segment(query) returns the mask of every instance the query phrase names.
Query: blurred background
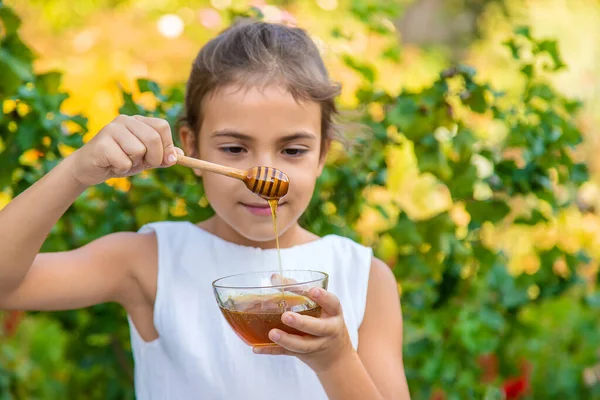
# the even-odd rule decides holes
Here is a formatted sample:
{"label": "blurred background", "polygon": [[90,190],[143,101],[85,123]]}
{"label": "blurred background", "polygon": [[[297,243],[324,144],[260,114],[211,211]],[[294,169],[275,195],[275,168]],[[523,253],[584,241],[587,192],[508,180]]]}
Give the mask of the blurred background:
{"label": "blurred background", "polygon": [[[600,295],[598,291],[600,227],[599,159],[593,155],[600,149],[600,1],[594,0],[222,0],[200,1],[166,0],[0,0],[0,200],[1,208],[121,112],[161,116],[173,122],[181,107],[183,86],[192,61],[203,44],[242,15],[306,28],[321,50],[333,78],[344,85],[339,104],[351,120],[370,126],[369,133],[357,136],[358,152],[335,147],[302,224],[319,234],[340,233],[371,246],[396,274],[405,318],[405,364],[413,399],[600,399]],[[45,314],[14,312],[0,313],[0,399],[133,399],[131,360],[125,314],[112,304],[85,310]],[[169,219],[201,220],[212,213],[201,188],[188,171],[176,169],[111,181],[86,191],[52,232],[43,250],[54,251],[77,247],[109,232],[137,229],[146,222]]]}

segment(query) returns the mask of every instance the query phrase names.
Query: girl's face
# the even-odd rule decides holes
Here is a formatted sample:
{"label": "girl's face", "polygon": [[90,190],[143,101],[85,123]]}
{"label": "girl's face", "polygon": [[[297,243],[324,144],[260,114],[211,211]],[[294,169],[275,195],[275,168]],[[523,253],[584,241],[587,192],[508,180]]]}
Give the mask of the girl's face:
{"label": "girl's face", "polygon": [[[322,171],[325,156],[321,157],[321,111],[319,103],[307,101],[297,102],[285,88],[273,85],[264,89],[252,88],[247,89],[234,86],[227,86],[216,90],[205,99],[202,106],[203,119],[195,152],[200,159],[240,169],[248,169],[255,166],[265,166],[274,167],[282,171],[290,178],[289,193],[280,200],[277,214],[279,234],[283,235],[290,227],[297,226],[297,221],[308,205],[313,193],[316,180]],[[206,195],[218,218],[244,238],[254,242],[266,242],[274,239],[273,223],[268,203],[247,189],[242,181],[208,172],[202,173]],[[192,135],[183,134],[188,153],[193,149]]]}

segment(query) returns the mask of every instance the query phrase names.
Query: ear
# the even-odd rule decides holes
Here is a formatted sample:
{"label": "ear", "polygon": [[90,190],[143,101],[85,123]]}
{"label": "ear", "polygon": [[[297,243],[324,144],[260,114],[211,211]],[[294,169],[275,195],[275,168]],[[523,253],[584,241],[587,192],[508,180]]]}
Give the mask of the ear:
{"label": "ear", "polygon": [[[182,144],[185,155],[197,158],[199,151],[196,136],[194,132],[186,125],[183,125],[179,130],[179,137]],[[195,176],[202,177],[202,171],[194,169]]]}
{"label": "ear", "polygon": [[327,160],[328,153],[331,146],[332,140],[330,139],[326,139],[323,143],[324,148],[320,156],[318,168],[318,175],[319,177],[322,173]]}

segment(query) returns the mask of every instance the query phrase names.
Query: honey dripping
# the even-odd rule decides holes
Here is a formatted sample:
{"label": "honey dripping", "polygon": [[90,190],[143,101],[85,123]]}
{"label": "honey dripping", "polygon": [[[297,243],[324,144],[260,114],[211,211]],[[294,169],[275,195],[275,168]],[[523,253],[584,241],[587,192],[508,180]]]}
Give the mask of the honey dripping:
{"label": "honey dripping", "polygon": [[[274,229],[276,244],[281,284],[285,283],[284,278],[281,257],[277,224],[277,215],[278,199],[270,199],[268,201],[271,211]],[[286,306],[285,297],[285,290],[282,286],[281,291],[281,297],[280,306],[284,312]]]}

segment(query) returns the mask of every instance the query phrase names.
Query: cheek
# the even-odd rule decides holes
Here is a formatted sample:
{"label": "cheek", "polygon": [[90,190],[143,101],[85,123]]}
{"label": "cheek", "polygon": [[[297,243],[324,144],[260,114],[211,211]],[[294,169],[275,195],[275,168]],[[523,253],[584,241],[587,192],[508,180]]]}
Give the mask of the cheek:
{"label": "cheek", "polygon": [[206,196],[213,207],[219,208],[219,205],[229,203],[231,198],[231,194],[235,193],[239,189],[239,185],[244,185],[241,181],[228,177],[208,172],[203,173],[203,183]]}
{"label": "cheek", "polygon": [[308,204],[313,194],[316,182],[316,174],[303,173],[305,174],[298,174],[293,177],[290,177],[290,185],[289,194],[297,201]]}

